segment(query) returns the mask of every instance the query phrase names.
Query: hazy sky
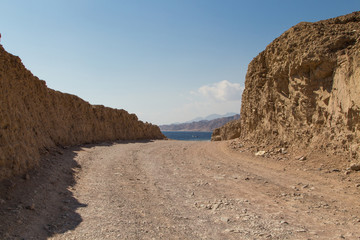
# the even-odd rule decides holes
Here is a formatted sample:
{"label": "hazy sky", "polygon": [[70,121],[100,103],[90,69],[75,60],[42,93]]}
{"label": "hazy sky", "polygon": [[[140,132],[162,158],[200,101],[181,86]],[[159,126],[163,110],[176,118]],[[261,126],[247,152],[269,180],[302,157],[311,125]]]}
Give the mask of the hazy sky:
{"label": "hazy sky", "polygon": [[289,28],[302,21],[312,22],[345,14],[360,10],[360,0],[333,1],[329,0],[281,0],[276,1],[262,0],[243,1],[238,0],[71,0],[1,0],[0,29],[2,36],[1,43],[9,53],[20,56],[24,64],[34,75],[47,82],[48,87],[64,92],[74,94],[93,104],[100,104],[115,108],[122,108],[132,113],[136,113],[141,120],[158,124],[187,121],[191,119],[216,113],[239,112],[247,67],[250,61],[273,40]]}

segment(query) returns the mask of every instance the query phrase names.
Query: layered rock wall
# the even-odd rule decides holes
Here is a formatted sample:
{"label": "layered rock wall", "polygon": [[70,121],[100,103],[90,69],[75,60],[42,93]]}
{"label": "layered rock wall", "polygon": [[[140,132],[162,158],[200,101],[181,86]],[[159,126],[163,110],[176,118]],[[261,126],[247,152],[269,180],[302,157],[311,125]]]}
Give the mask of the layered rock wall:
{"label": "layered rock wall", "polygon": [[258,143],[283,143],[291,145],[320,148],[343,152],[348,151],[356,155],[359,149],[360,137],[359,131],[360,127],[360,11],[347,15],[314,23],[302,22],[291,28],[267,46],[265,50],[255,57],[249,65],[245,83],[245,89],[242,97],[241,118],[238,124],[240,131],[240,138]]}
{"label": "layered rock wall", "polygon": [[7,53],[0,44],[0,180],[18,174],[25,172],[37,164],[41,154],[56,146],[65,146],[115,140],[160,139],[164,137],[157,126],[139,121],[135,114],[130,114],[124,110],[113,109],[102,106],[94,106],[74,95],[66,94],[47,88],[46,83],[34,76],[24,66],[19,58]]}

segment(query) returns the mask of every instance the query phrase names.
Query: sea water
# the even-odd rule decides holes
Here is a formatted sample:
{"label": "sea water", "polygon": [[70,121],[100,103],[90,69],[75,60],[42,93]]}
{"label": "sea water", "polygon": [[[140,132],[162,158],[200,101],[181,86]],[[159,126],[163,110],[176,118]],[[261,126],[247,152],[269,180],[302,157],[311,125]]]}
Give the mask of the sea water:
{"label": "sea water", "polygon": [[212,132],[198,132],[172,131],[162,131],[163,134],[169,139],[177,140],[190,141],[210,141]]}

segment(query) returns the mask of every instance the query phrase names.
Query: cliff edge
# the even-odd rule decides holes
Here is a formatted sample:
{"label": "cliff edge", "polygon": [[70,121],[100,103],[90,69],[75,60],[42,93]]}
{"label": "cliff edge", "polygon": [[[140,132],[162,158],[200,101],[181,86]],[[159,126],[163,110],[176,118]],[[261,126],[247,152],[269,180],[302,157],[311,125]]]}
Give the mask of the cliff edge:
{"label": "cliff edge", "polygon": [[40,80],[24,67],[20,58],[7,53],[0,44],[0,172],[0,180],[4,179],[16,174],[20,174],[37,165],[41,154],[56,146],[66,146],[104,141],[123,140],[158,139],[166,138],[157,126],[139,121],[135,114],[130,114],[124,110],[113,109],[102,106],[94,106],[74,95],[66,94],[47,88],[45,81]]}
{"label": "cliff edge", "polygon": [[[359,157],[360,98],[360,12],[355,12],[350,14],[331,19],[313,23],[305,22],[300,23],[288,30],[270,44],[249,64],[245,84],[245,89],[242,96],[241,115],[240,121],[234,123],[239,131],[238,135],[240,139],[263,144],[274,144],[330,150],[334,153],[349,151],[352,157]],[[223,132],[230,127],[225,125],[222,129],[214,131],[213,138],[226,139],[229,135],[222,136],[216,133]]]}

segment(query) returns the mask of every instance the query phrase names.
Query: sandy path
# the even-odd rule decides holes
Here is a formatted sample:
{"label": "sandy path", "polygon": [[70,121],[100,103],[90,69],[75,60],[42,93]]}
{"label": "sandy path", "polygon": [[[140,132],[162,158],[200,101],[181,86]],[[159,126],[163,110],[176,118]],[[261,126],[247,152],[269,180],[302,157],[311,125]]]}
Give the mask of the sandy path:
{"label": "sandy path", "polygon": [[[226,142],[202,142],[157,141],[144,143],[120,143],[109,145],[88,147],[76,150],[74,159],[82,168],[75,175],[76,183],[70,190],[72,200],[63,200],[69,207],[62,206],[62,220],[52,219],[54,228],[49,239],[360,239],[360,218],[359,191],[355,188],[349,188],[348,184],[315,171],[305,171],[298,169],[284,168],[284,163],[260,157],[255,157],[251,154],[234,152],[229,149]],[[45,217],[40,215],[34,220],[40,222]],[[70,227],[70,222],[76,218],[77,222]],[[31,239],[31,233],[27,232],[27,239]]]}
{"label": "sandy path", "polygon": [[360,237],[360,225],[354,220],[359,212],[358,199],[349,197],[342,203],[341,188],[333,189],[329,181],[312,174],[284,171],[282,166],[273,163],[268,166],[263,158],[254,158],[248,155],[231,154],[223,143],[158,141],[150,143],[120,144],[109,147],[96,147],[80,154],[77,159],[83,168],[73,194],[80,202],[89,205],[77,211],[84,219],[76,229],[54,237],[54,239],[250,239],[267,238],[271,239],[320,238]]}

